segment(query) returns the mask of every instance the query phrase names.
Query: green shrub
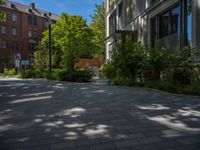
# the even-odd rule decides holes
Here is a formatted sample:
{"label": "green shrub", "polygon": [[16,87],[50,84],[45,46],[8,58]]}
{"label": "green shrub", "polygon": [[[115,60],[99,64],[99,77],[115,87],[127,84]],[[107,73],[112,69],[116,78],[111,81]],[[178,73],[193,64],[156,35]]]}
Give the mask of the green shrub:
{"label": "green shrub", "polygon": [[65,70],[61,71],[58,73],[58,80],[62,81],[66,81],[79,82],[88,82],[90,81],[92,77],[92,73],[89,72],[84,70],[67,71],[66,71]]}
{"label": "green shrub", "polygon": [[76,81],[81,82],[89,82],[90,81],[92,77],[92,73],[85,70],[79,70],[75,71],[75,73]]}
{"label": "green shrub", "polygon": [[35,76],[35,71],[33,70],[25,70],[27,71],[23,71],[20,73],[20,77],[23,78],[35,78],[36,74]]}
{"label": "green shrub", "polygon": [[117,46],[117,48],[113,50],[112,61],[111,63],[114,65],[118,72],[118,75],[134,78],[137,76],[138,72],[144,71],[147,65],[148,67],[148,58],[149,60],[148,51],[148,50],[150,50],[140,43],[133,43],[129,41],[124,44],[126,45],[121,45]]}
{"label": "green shrub", "polygon": [[92,76],[92,74],[90,72],[83,70],[68,71],[60,69],[53,69],[51,73],[50,73],[46,70],[29,70],[21,72],[20,77],[23,78],[45,78],[51,80],[67,81],[78,82],[89,82],[91,80]]}
{"label": "green shrub", "polygon": [[144,84],[139,82],[137,82],[127,77],[120,76],[116,76],[114,79],[110,80],[110,84],[116,85],[127,86],[133,86],[140,87],[144,86]]}
{"label": "green shrub", "polygon": [[14,69],[9,69],[5,68],[3,74],[5,76],[12,76],[16,75],[16,70]]}
{"label": "green shrub", "polygon": [[171,57],[171,53],[173,53],[166,49],[152,50],[151,48],[149,51],[149,57],[147,65],[145,68],[147,68],[147,71],[144,72],[147,73],[147,72],[149,73],[145,75],[146,79],[155,80],[160,80],[161,78],[160,79],[161,72],[165,70],[165,69],[169,67],[172,62]]}
{"label": "green shrub", "polygon": [[105,64],[100,68],[101,76],[104,77],[111,79],[115,77],[117,73],[116,74],[116,70],[115,66],[110,63],[106,64]]}

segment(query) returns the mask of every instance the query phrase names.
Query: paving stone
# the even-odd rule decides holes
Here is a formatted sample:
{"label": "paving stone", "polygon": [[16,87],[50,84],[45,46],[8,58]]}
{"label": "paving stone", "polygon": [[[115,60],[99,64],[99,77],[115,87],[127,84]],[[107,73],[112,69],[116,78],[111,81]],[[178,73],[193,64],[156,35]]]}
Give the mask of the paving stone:
{"label": "paving stone", "polygon": [[142,138],[138,139],[139,143],[142,144],[156,143],[162,141],[162,139],[158,137],[145,137],[147,138]]}
{"label": "paving stone", "polygon": [[84,146],[80,147],[70,148],[63,149],[66,150],[90,150],[90,147]]}
{"label": "paving stone", "polygon": [[135,146],[134,145],[133,150],[160,150],[153,144],[144,144],[146,145],[142,144],[144,145]]}
{"label": "paving stone", "polygon": [[194,145],[187,145],[175,147],[175,150],[199,150],[200,146],[200,144],[196,144]]}
{"label": "paving stone", "polygon": [[[200,112],[199,103],[200,98],[189,96],[179,96],[158,91],[148,90],[142,88],[124,87],[111,86],[104,84],[85,83],[81,84],[54,81],[42,80],[23,80],[17,81],[10,79],[0,79],[0,115],[2,120],[0,120],[0,150],[47,150],[131,150],[199,150],[200,132],[197,130],[190,133],[183,127],[177,126],[176,122],[185,124],[186,127],[190,127],[194,129],[198,129],[200,125],[197,116]],[[38,100],[33,101],[31,98],[42,98],[40,97],[50,96],[50,99]],[[184,111],[194,113],[190,115],[185,115]],[[162,119],[167,119],[167,122],[163,122]],[[14,94],[16,97],[9,97]],[[41,92],[41,95],[36,94]],[[173,123],[173,126],[168,126]]]}
{"label": "paving stone", "polygon": [[51,150],[53,150],[65,148],[70,148],[75,147],[75,142],[65,142],[63,143],[52,144],[51,146]]}
{"label": "paving stone", "polygon": [[115,143],[117,147],[117,148],[124,147],[128,147],[132,146],[137,145],[140,143],[138,141],[133,139],[134,140],[131,140],[119,141]]}
{"label": "paving stone", "polygon": [[168,148],[173,148],[177,146],[180,146],[180,143],[175,140],[170,140],[172,141],[164,141],[156,143],[155,143],[157,147],[161,149]]}
{"label": "paving stone", "polygon": [[186,138],[178,139],[177,141],[184,145],[195,144],[200,144],[200,137],[188,137],[190,138]]}
{"label": "paving stone", "polygon": [[40,146],[36,146],[26,147],[22,149],[24,150],[50,150],[50,146],[46,145],[42,145]]}
{"label": "paving stone", "polygon": [[109,142],[111,143],[106,143],[91,145],[90,148],[92,150],[109,150],[115,148],[115,147],[114,143],[113,143]]}
{"label": "paving stone", "polygon": [[82,139],[84,140],[77,140],[76,142],[76,146],[85,146],[97,144],[101,143],[103,142],[99,139],[86,139],[88,140]]}

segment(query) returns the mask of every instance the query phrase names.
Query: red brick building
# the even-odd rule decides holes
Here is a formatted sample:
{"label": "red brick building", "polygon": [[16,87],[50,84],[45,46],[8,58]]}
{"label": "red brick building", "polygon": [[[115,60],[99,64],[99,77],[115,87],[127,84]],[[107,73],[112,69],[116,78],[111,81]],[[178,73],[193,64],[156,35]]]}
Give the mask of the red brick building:
{"label": "red brick building", "polygon": [[14,62],[16,56],[20,56],[22,60],[26,60],[30,61],[33,56],[34,51],[36,46],[41,38],[42,34],[42,32],[46,30],[48,26],[47,20],[47,16],[50,15],[50,17],[53,23],[55,23],[59,18],[59,16],[52,13],[49,13],[43,10],[37,9],[35,4],[31,2],[30,6],[28,6],[14,2],[13,2],[6,0],[2,0],[6,3],[5,4],[4,6],[0,6],[0,9],[5,13],[6,19],[4,22],[0,22],[0,66],[1,64],[0,68],[1,70],[4,66],[2,61],[6,59],[4,58],[8,58],[9,62],[8,65],[10,66],[14,66],[15,62],[15,60]]}

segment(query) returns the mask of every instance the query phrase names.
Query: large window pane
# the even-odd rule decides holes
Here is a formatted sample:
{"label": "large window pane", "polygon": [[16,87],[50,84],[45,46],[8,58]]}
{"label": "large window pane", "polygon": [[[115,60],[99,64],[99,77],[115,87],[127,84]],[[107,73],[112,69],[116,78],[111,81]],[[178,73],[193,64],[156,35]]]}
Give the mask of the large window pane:
{"label": "large window pane", "polygon": [[134,18],[135,6],[135,2],[137,1],[130,0],[126,0],[125,3],[125,22],[126,26],[129,22],[130,24],[130,21]]}
{"label": "large window pane", "polygon": [[160,15],[160,38],[173,34],[178,33],[180,33],[180,6],[178,6],[170,10],[162,15]]}
{"label": "large window pane", "polygon": [[169,24],[170,18],[170,13],[168,12],[160,16],[160,38],[164,37],[165,36],[169,35],[169,29],[170,29],[169,25],[171,24]]}
{"label": "large window pane", "polygon": [[192,47],[192,0],[187,0],[187,42],[188,46]]}
{"label": "large window pane", "polygon": [[172,8],[171,19],[171,31],[172,35],[174,33],[180,33],[180,6],[177,7],[173,9]]}
{"label": "large window pane", "polygon": [[110,26],[109,24],[109,30],[110,34],[114,33],[116,29],[116,13],[114,10],[113,14],[109,17],[109,22]]}

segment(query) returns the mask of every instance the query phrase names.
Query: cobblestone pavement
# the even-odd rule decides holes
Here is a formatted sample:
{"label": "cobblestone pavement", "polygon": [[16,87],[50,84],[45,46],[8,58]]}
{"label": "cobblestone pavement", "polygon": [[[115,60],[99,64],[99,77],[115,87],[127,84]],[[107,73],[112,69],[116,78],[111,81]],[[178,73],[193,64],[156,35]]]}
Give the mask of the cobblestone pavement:
{"label": "cobblestone pavement", "polygon": [[200,150],[200,97],[174,95],[159,91],[139,88],[123,87],[110,86],[97,80],[96,82],[81,84],[42,80],[30,80],[0,79],[0,150]]}

